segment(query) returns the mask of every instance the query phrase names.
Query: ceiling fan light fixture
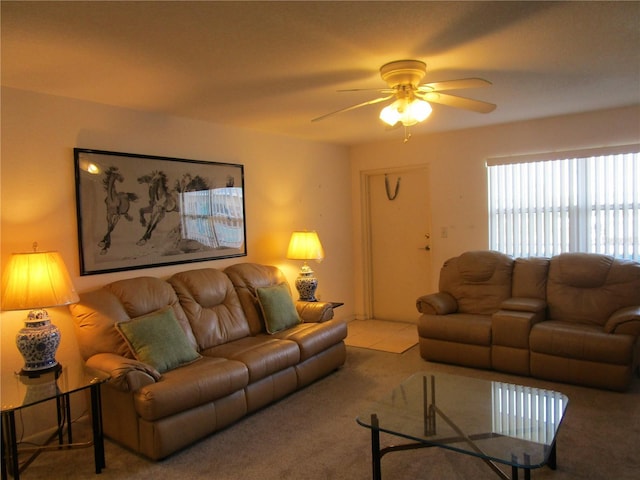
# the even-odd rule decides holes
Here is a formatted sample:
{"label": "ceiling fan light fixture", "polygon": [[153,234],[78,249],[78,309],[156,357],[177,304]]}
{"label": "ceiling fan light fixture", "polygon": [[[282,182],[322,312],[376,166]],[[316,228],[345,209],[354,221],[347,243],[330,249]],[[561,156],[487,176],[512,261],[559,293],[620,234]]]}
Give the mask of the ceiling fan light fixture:
{"label": "ceiling fan light fixture", "polygon": [[431,105],[427,102],[422,100],[416,99],[409,100],[405,98],[401,98],[381,110],[380,115],[380,119],[389,125],[393,126],[400,122],[405,126],[411,126],[423,121],[428,118],[432,111]]}
{"label": "ceiling fan light fixture", "polygon": [[421,122],[427,119],[430,115],[432,111],[432,108],[430,104],[424,100],[414,99],[407,107],[405,111],[407,116],[416,120],[416,123]]}
{"label": "ceiling fan light fixture", "polygon": [[390,126],[394,126],[400,120],[401,114],[399,110],[399,104],[400,100],[396,100],[391,104],[383,108],[380,113],[379,118],[384,122]]}

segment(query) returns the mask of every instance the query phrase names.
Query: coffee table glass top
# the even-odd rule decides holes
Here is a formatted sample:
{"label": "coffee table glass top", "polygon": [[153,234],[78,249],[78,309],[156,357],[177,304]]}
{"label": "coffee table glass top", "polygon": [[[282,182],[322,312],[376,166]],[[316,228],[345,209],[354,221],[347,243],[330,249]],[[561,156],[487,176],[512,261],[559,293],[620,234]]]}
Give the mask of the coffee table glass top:
{"label": "coffee table glass top", "polygon": [[441,447],[520,468],[537,468],[547,463],[559,427],[568,404],[568,398],[562,393],[538,388],[447,374],[422,372],[410,377],[385,397],[371,405],[356,418],[360,425],[428,445]]}

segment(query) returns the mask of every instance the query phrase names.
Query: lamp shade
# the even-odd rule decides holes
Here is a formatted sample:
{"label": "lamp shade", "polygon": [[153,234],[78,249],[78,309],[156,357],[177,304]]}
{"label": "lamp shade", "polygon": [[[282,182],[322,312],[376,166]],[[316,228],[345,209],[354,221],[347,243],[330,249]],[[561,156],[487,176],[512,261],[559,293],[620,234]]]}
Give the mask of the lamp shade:
{"label": "lamp shade", "polygon": [[2,289],[2,310],[17,310],[36,309],[66,305],[77,302],[79,298],[73,286],[68,272],[61,256],[58,252],[32,252],[12,254],[3,274]]}
{"label": "lamp shade", "polygon": [[324,251],[320,241],[318,235],[315,231],[293,231],[288,248],[287,258],[297,260],[322,260],[324,257]]}

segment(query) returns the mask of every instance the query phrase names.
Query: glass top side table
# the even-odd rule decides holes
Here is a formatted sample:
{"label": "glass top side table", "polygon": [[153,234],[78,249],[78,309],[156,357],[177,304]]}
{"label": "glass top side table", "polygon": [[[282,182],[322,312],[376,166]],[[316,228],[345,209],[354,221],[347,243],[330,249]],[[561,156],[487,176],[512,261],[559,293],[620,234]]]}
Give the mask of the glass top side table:
{"label": "glass top side table", "polygon": [[[1,383],[0,398],[2,422],[2,480],[7,479],[10,474],[17,480],[22,472],[41,452],[59,450],[63,445],[64,449],[94,447],[95,472],[99,474],[105,465],[100,390],[101,385],[110,378],[99,372],[87,370],[81,365],[69,365],[55,371],[48,372],[32,377],[17,374],[2,376]],[[48,401],[56,401],[57,427],[55,434],[42,446],[19,449],[16,428],[15,413]],[[70,395],[87,389],[90,394],[93,441],[74,444],[71,420],[71,412]],[[18,453],[31,453],[30,457],[20,465]],[[57,438],[57,444],[50,443]]]}

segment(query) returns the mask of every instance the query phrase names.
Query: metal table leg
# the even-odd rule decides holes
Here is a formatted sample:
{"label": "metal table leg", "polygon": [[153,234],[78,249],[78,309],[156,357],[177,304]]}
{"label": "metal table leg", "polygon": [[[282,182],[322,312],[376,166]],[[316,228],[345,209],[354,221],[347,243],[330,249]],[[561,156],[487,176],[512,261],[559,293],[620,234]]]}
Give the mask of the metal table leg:
{"label": "metal table leg", "polygon": [[2,480],[7,480],[9,474],[11,474],[15,480],[19,480],[20,470],[19,465],[17,441],[15,426],[15,416],[13,411],[9,411],[2,414]]}
{"label": "metal table leg", "polygon": [[104,448],[103,430],[101,410],[100,384],[96,383],[90,387],[91,401],[92,428],[93,438],[95,470],[96,474],[101,473],[102,468],[106,467]]}
{"label": "metal table leg", "polygon": [[373,480],[381,480],[381,465],[380,442],[380,436],[378,419],[376,414],[371,414],[371,437],[372,459],[372,464]]}

